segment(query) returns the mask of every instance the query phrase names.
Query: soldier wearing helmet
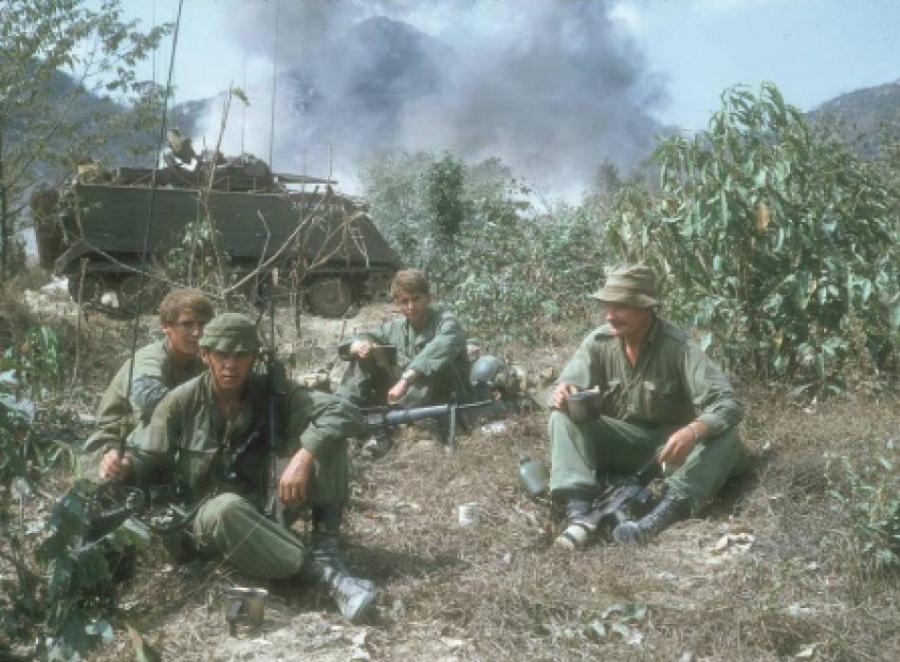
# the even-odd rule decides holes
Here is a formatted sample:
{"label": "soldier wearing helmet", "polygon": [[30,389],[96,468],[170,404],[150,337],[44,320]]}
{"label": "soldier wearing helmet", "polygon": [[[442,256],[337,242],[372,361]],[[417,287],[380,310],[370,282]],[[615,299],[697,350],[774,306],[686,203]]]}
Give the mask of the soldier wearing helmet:
{"label": "soldier wearing helmet", "polygon": [[[377,593],[373,582],[350,575],[340,553],[339,532],[349,491],[346,438],[360,433],[364,426],[357,408],[335,396],[303,387],[276,373],[270,376],[253,372],[260,346],[255,323],[243,314],[224,313],[209,321],[199,344],[206,371],[167,394],[152,413],[148,434],[130,441],[125,455],[106,455],[99,474],[111,481],[133,480],[141,485],[173,484],[193,514],[184,524],[189,552],[221,555],[242,572],[262,579],[300,580],[302,573],[311,572],[326,585],[344,617],[353,622],[363,619],[373,608]],[[288,507],[309,506],[313,533],[308,545],[287,528],[263,514],[271,495]],[[277,478],[276,495],[268,494],[267,478],[271,465],[270,451],[288,462]],[[270,404],[277,413],[273,430],[269,426]]]}

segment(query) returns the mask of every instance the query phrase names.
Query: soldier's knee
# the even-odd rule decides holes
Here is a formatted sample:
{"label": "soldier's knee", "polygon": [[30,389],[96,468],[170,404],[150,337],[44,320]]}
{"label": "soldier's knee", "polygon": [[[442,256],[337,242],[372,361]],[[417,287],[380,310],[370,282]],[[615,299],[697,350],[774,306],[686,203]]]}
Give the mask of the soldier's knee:
{"label": "soldier's knee", "polygon": [[203,509],[205,518],[212,526],[218,525],[238,514],[244,513],[248,511],[256,512],[254,508],[245,498],[233,493],[223,493],[212,498],[205,504]]}
{"label": "soldier's knee", "polygon": [[737,454],[742,453],[743,447],[738,432],[736,428],[729,428],[716,437],[707,440],[706,445],[712,448],[717,448],[720,452],[725,451]]}
{"label": "soldier's knee", "polygon": [[571,436],[571,432],[573,424],[569,416],[565,413],[558,410],[553,410],[548,419],[548,431],[550,435],[551,441],[559,437],[561,433],[568,437]]}

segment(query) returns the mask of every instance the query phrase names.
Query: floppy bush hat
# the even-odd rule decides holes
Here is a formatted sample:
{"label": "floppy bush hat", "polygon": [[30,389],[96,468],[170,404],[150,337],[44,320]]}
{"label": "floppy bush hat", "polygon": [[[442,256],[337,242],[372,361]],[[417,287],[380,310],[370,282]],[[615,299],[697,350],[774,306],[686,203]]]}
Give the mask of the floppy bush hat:
{"label": "floppy bush hat", "polygon": [[656,274],[651,268],[644,265],[631,265],[617,269],[610,273],[604,286],[589,296],[605,303],[615,303],[640,308],[646,308],[658,305],[656,282]]}

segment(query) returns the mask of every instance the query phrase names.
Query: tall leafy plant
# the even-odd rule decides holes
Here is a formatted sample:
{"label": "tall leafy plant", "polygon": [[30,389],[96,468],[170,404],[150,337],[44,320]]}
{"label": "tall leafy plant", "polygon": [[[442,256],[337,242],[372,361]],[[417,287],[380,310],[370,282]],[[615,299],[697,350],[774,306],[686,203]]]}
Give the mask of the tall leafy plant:
{"label": "tall leafy plant", "polygon": [[678,317],[710,332],[703,340],[708,345],[714,336],[723,340],[723,356],[734,367],[794,380],[801,390],[843,389],[848,363],[867,353],[875,365],[896,368],[900,319],[900,272],[897,220],[891,215],[891,192],[876,166],[853,155],[841,142],[811,130],[799,110],[785,103],[775,85],[765,83],[757,95],[742,86],[724,91],[721,110],[714,114],[707,130],[690,137],[674,136],[661,143],[654,156],[660,167],[661,198],[655,206],[640,205],[638,213],[628,213],[634,198],[622,199],[610,223],[611,239],[660,267],[672,289],[669,300]]}

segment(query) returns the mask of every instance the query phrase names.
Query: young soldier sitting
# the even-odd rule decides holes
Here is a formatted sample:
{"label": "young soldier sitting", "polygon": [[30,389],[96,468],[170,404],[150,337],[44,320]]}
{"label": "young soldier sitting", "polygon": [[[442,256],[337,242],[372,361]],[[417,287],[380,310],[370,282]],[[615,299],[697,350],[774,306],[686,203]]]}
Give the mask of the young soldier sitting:
{"label": "young soldier sitting", "polygon": [[[185,525],[191,547],[198,553],[220,555],[246,574],[265,579],[291,579],[309,570],[326,584],[345,618],[358,622],[373,608],[377,591],[371,581],[350,576],[341,559],[338,536],[348,492],[348,464],[346,438],[361,432],[362,424],[358,409],[338,398],[282,379],[279,384],[252,371],[260,348],[255,324],[245,315],[226,313],[210,321],[201,340],[201,356],[208,369],[201,375],[171,391],[155,409],[147,435],[133,438],[124,457],[113,451],[104,456],[99,475],[111,480],[132,480],[144,486],[172,482],[194,515]],[[268,420],[270,398],[278,396],[275,453],[289,461],[273,487],[281,505],[311,507],[313,534],[308,547],[292,531],[263,514],[269,503],[266,480],[271,466]]]}
{"label": "young soldier sitting", "polygon": [[[403,317],[391,320],[372,331],[348,339],[338,347],[339,357],[351,361],[337,393],[359,407],[396,403],[409,407],[446,403],[454,396],[460,403],[469,401],[469,371],[466,336],[460,324],[452,314],[433,305],[428,281],[420,270],[400,270],[392,281],[391,294]],[[396,364],[383,366],[373,359],[374,348],[380,345],[393,345],[397,352]],[[373,440],[369,450],[374,456],[386,452],[391,445],[388,437]]]}
{"label": "young soldier sitting", "polygon": [[[140,349],[135,353],[133,362],[129,359],[122,365],[102,397],[97,417],[97,429],[84,444],[78,461],[79,473],[95,480],[100,457],[111,448],[119,448],[126,438],[133,434],[143,434],[156,406],[169,390],[202,372],[205,368],[199,356],[199,341],[205,324],[213,317],[214,311],[211,303],[203,293],[195,289],[176,289],[167,294],[159,305],[158,314],[164,338]],[[131,372],[131,383],[129,391],[129,372]]]}

